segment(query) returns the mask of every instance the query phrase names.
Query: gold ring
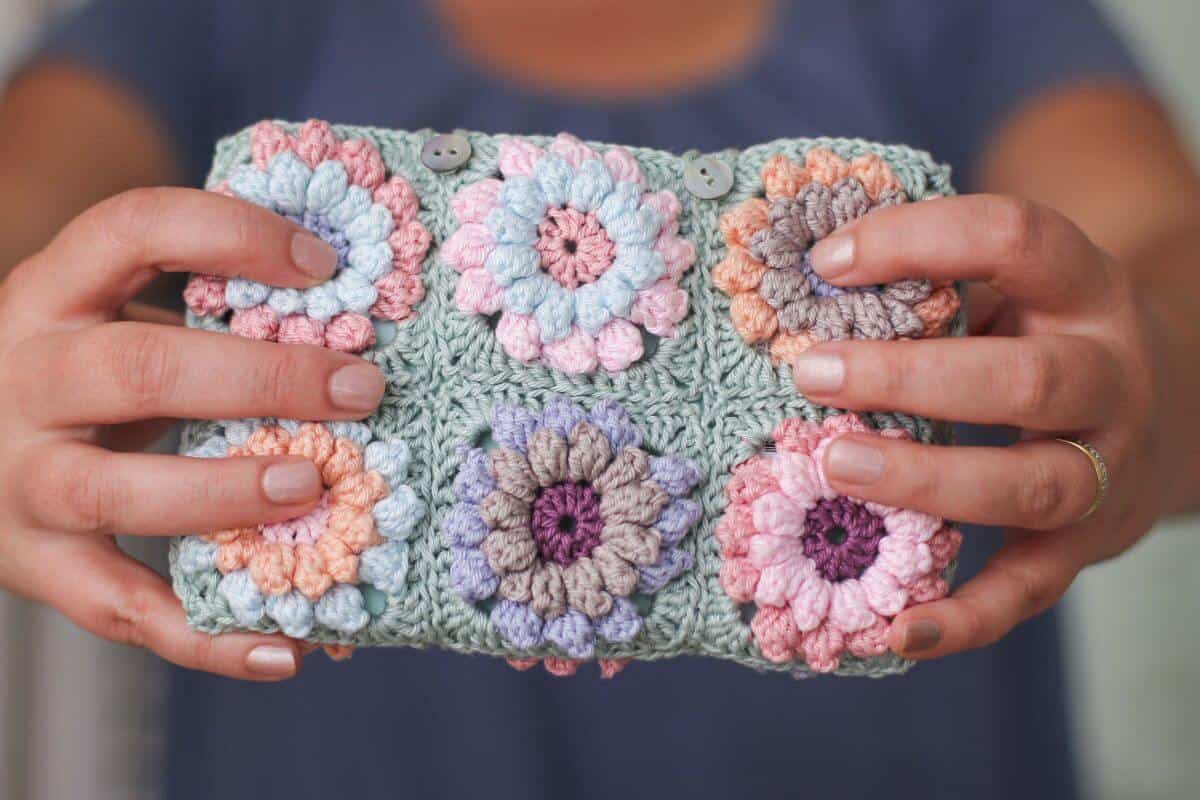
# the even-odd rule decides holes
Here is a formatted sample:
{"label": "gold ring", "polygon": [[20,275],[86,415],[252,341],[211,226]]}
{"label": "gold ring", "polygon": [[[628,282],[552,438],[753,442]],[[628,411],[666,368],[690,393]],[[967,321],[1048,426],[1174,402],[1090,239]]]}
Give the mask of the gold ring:
{"label": "gold ring", "polygon": [[1107,466],[1103,458],[1097,449],[1087,442],[1074,438],[1057,438],[1056,441],[1070,445],[1086,455],[1094,470],[1097,482],[1097,486],[1094,498],[1088,509],[1077,519],[1076,523],[1084,521],[1093,515],[1106,500],[1109,487],[1109,474]]}

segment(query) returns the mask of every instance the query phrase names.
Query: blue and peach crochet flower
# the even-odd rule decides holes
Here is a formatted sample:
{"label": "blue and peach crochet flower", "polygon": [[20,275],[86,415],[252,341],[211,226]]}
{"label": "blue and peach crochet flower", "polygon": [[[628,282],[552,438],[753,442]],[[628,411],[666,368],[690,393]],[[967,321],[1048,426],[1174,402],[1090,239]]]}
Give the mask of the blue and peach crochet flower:
{"label": "blue and peach crochet flower", "polygon": [[268,617],[287,635],[298,639],[308,636],[316,622],[347,636],[364,628],[370,619],[364,592],[369,586],[385,595],[397,596],[404,592],[409,567],[408,538],[425,514],[425,505],[405,482],[410,456],[404,442],[374,440],[367,426],[357,423],[262,422],[226,422],[223,432],[188,453],[199,458],[288,454],[309,458],[319,470],[326,489],[316,508],[301,517],[276,523],[226,530],[183,538],[175,563],[186,575],[218,570],[222,576],[217,590],[240,626],[253,627]]}
{"label": "blue and peach crochet flower", "polygon": [[252,164],[240,166],[216,191],[251,202],[275,212],[312,231],[338,251],[338,265],[331,279],[305,290],[270,286],[253,280],[206,275],[194,276],[185,291],[185,302],[196,315],[223,316],[231,310],[230,329],[241,336],[282,342],[315,344],[349,352],[360,352],[375,343],[376,333],[371,320],[396,324],[415,315],[414,307],[425,295],[420,273],[431,235],[416,218],[419,202],[410,184],[399,176],[388,177],[377,147],[364,139],[339,140],[325,121],[309,120],[294,137],[272,122],[258,123],[251,134]]}
{"label": "blue and peach crochet flower", "polygon": [[634,596],[652,596],[693,566],[693,558],[679,543],[700,518],[700,505],[688,497],[702,476],[695,462],[674,455],[652,456],[642,449],[642,434],[620,404],[602,399],[589,412],[564,397],[554,397],[539,414],[520,406],[498,405],[491,412],[492,449],[463,447],[454,489],[458,501],[442,519],[441,535],[454,554],[449,576],[452,590],[469,604],[491,602],[490,625],[509,646],[527,651],[550,643],[573,661],[592,659],[597,639],[616,644],[632,641],[645,622]]}
{"label": "blue and peach crochet flower", "polygon": [[641,329],[660,337],[673,337],[688,308],[687,294],[677,284],[696,256],[692,244],[678,236],[679,199],[670,191],[649,192],[638,162],[625,150],[616,146],[600,153],[567,134],[560,134],[545,149],[518,138],[505,138],[499,146],[500,179],[482,179],[458,191],[451,204],[461,227],[446,241],[441,253],[448,264],[461,273],[454,298],[458,309],[474,314],[501,314],[495,333],[507,354],[524,363],[539,361],[565,373],[591,373],[600,367],[611,372],[624,370],[644,355]]}

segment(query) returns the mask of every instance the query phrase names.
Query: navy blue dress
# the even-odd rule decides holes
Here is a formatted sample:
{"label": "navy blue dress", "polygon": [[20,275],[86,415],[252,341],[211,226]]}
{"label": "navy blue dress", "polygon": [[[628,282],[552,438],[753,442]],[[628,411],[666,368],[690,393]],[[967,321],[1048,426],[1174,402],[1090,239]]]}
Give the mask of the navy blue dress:
{"label": "navy blue dress", "polygon": [[[249,684],[173,669],[166,788],[171,798],[468,797],[516,798],[646,796],[704,798],[759,796],[945,798],[1073,797],[1076,789],[1066,723],[1057,618],[1049,614],[1027,623],[994,647],[919,666],[904,679],[797,681],[698,658],[634,664],[613,682],[601,682],[593,669],[565,681],[538,671],[518,674],[496,660],[408,650],[359,652],[348,666],[312,657],[299,678],[279,685]],[[215,138],[265,116],[399,127],[530,133],[572,132],[580,137],[674,150],[739,147],[779,137],[841,135],[905,142],[959,166],[959,187],[969,189],[971,158],[1004,115],[1029,96],[1071,82],[1114,76],[1138,79],[1128,55],[1085,0],[791,2],[784,5],[769,40],[743,65],[715,84],[637,102],[584,102],[502,83],[462,60],[446,42],[433,15],[421,2],[379,2],[101,0],[54,31],[42,52],[104,70],[143,95],[173,133],[199,184]],[[996,537],[975,530],[964,545],[964,577],[977,571]]]}

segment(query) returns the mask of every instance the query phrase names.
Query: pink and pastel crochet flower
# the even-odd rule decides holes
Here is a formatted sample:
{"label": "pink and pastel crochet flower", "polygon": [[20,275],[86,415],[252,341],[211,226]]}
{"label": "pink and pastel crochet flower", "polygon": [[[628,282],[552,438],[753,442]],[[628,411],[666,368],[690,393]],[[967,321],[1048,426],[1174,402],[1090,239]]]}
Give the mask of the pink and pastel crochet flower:
{"label": "pink and pastel crochet flower", "polygon": [[376,333],[372,320],[397,324],[416,315],[415,306],[423,297],[422,266],[431,237],[417,218],[419,203],[412,186],[400,176],[389,176],[376,146],[363,139],[340,140],[325,121],[309,120],[293,136],[269,120],[255,125],[251,135],[252,163],[238,168],[216,191],[254,203],[282,215],[316,234],[338,251],[338,265],[330,280],[305,290],[275,287],[247,279],[194,275],[183,295],[190,310],[200,316],[223,316],[231,310],[230,329],[241,336],[282,342],[314,344],[348,352],[359,352],[375,344]]}
{"label": "pink and pastel crochet flower", "polygon": [[779,153],[765,162],[761,174],[766,196],[747,199],[721,217],[721,230],[727,249],[726,256],[713,270],[713,284],[731,298],[730,313],[734,328],[751,344],[768,343],[772,361],[789,362],[815,342],[848,338],[893,339],[941,336],[959,308],[958,294],[950,281],[935,284],[925,280],[905,280],[872,287],[837,287],[823,281],[811,268],[809,247],[836,230],[873,210],[908,202],[903,187],[886,162],[875,154],[866,154],[847,162],[828,148],[810,148],[802,165]]}
{"label": "pink and pastel crochet flower", "polygon": [[735,602],[757,605],[750,629],[764,657],[782,664],[802,657],[813,671],[828,672],[837,669],[844,654],[865,658],[884,654],[890,620],[908,606],[945,597],[949,589],[941,574],[957,554],[962,535],[935,517],[840,495],[829,486],[822,466],[829,443],[847,432],[872,433],[890,438],[908,438],[903,430],[872,431],[854,414],[844,414],[817,424],[794,418],[783,420],[774,431],[775,452],[757,455],[735,467],[726,491],[729,505],[715,532],[724,561],[720,573],[721,586]]}
{"label": "pink and pastel crochet flower", "polygon": [[300,423],[281,421],[276,424],[230,423],[223,434],[213,437],[191,452],[198,457],[289,455],[305,457],[317,467],[326,490],[316,507],[302,516],[276,523],[234,528],[186,538],[181,548],[180,568],[194,574],[214,569],[222,575],[217,592],[240,624],[251,627],[268,617],[288,636],[306,638],[317,622],[346,635],[360,631],[370,619],[363,592],[366,586],[390,596],[403,593],[409,568],[408,539],[425,513],[425,505],[405,482],[410,452],[402,442],[374,441],[368,428],[360,423]]}
{"label": "pink and pastel crochet flower", "polygon": [[602,154],[564,132],[545,149],[518,138],[504,138],[499,147],[500,179],[485,179],[466,186],[455,195],[452,205],[460,226],[441,249],[445,261],[461,274],[454,298],[458,309],[473,314],[501,314],[495,332],[506,353],[524,363],[540,361],[555,369],[574,374],[624,370],[644,355],[641,329],[660,337],[673,337],[689,303],[678,282],[696,258],[693,245],[678,235],[679,199],[670,191],[649,192],[638,162],[626,150],[613,146]]}

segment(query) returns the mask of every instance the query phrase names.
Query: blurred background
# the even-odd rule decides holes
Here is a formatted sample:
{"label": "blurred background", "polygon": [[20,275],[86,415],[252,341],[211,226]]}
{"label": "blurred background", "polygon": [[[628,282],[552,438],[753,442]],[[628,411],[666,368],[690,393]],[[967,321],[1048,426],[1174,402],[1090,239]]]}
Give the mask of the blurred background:
{"label": "blurred background", "polygon": [[[1194,683],[1200,650],[1197,622],[1200,618],[1200,519],[1169,522],[1123,558],[1088,570],[1067,596],[1071,706],[1086,797],[1102,800],[1176,800],[1196,797],[1200,787],[1200,695]],[[160,746],[157,725],[161,699],[160,666],[137,651],[100,642],[76,630],[58,615],[0,594],[0,798],[19,800],[147,798],[156,796]],[[1200,29],[1200,4],[1194,0],[1097,0],[1127,38],[1200,156],[1200,59],[1194,36]],[[0,82],[49,20],[85,0],[0,0]]]}

